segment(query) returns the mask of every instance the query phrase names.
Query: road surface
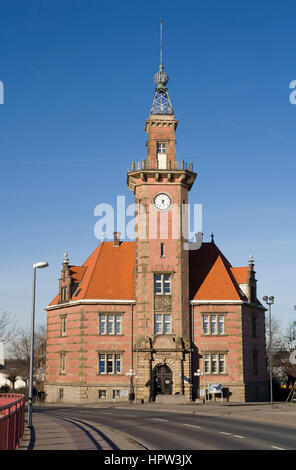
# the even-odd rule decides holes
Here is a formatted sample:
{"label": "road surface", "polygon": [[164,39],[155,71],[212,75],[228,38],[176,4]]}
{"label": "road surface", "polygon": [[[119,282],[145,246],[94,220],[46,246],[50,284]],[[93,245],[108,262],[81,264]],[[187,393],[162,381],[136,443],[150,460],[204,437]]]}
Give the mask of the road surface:
{"label": "road surface", "polygon": [[142,449],[157,450],[296,450],[296,425],[271,423],[260,421],[260,417],[251,422],[247,417],[217,416],[203,414],[183,413],[173,413],[169,410],[133,409],[133,407],[112,408],[89,408],[83,407],[79,408],[69,407],[35,407],[34,413],[45,413],[51,416],[57,417],[61,420],[72,420],[79,425],[88,422],[95,423],[98,429],[102,426],[106,426],[120,432],[136,441]]}

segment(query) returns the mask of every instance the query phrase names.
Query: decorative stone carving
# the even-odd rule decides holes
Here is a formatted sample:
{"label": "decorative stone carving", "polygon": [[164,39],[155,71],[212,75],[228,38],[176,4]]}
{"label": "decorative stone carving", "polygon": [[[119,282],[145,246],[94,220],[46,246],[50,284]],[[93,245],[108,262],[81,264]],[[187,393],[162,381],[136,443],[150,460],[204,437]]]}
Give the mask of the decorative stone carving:
{"label": "decorative stone carving", "polygon": [[142,335],[138,337],[136,341],[136,349],[139,350],[147,350],[151,349],[151,337]]}
{"label": "decorative stone carving", "polygon": [[154,307],[155,311],[170,311],[171,309],[171,296],[165,295],[156,295],[154,299]]}

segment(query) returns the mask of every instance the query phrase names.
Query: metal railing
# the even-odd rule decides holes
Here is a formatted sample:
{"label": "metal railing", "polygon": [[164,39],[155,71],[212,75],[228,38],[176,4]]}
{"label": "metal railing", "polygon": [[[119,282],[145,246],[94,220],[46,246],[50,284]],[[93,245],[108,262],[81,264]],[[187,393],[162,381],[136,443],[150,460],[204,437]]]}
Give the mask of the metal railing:
{"label": "metal railing", "polygon": [[19,444],[22,439],[24,430],[24,418],[25,400],[25,396],[20,394],[0,394],[0,450],[14,450]]}
{"label": "metal railing", "polygon": [[159,169],[160,170],[164,169],[169,170],[182,170],[193,171],[193,164],[191,163],[187,163],[183,160],[179,161],[173,161],[167,160],[166,162],[162,162],[158,160],[150,160],[148,161],[144,159],[142,161],[136,162],[132,162],[132,171],[138,171],[142,169],[153,170]]}

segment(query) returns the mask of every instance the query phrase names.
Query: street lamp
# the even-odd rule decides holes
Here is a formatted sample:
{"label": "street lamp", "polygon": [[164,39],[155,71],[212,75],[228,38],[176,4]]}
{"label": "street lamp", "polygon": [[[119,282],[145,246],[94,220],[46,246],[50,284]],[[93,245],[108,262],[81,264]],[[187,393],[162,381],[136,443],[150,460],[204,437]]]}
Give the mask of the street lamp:
{"label": "street lamp", "polygon": [[32,303],[32,307],[31,330],[31,341],[30,364],[30,368],[29,389],[29,393],[28,416],[28,427],[32,429],[32,417],[33,395],[33,379],[34,357],[34,335],[35,313],[35,302],[36,280],[36,269],[40,269],[48,267],[48,262],[38,262],[33,265],[33,284]]}
{"label": "street lamp", "polygon": [[[204,376],[204,380],[205,378],[204,373],[199,370],[201,369],[197,369],[197,370],[198,371],[194,372],[194,376],[196,376],[200,377]],[[205,404],[206,402],[206,392],[205,381],[204,383],[204,390]]]}
{"label": "street lamp", "polygon": [[129,400],[131,405],[134,399],[134,390],[133,377],[137,375],[136,374],[131,368],[126,374],[128,376],[130,376],[130,393]]}
{"label": "street lamp", "polygon": [[265,303],[269,306],[269,355],[270,383],[270,400],[272,406],[273,404],[273,400],[272,381],[272,341],[271,322],[271,306],[274,302],[274,296],[264,296],[263,299]]}

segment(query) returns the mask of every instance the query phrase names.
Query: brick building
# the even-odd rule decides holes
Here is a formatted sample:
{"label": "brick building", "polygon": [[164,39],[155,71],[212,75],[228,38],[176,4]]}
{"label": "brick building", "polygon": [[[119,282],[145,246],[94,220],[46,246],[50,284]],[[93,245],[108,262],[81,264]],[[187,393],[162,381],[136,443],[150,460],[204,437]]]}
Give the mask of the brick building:
{"label": "brick building", "polygon": [[114,232],[114,241],[102,241],[82,266],[69,265],[69,258],[65,256],[57,295],[46,309],[48,313],[47,332],[47,363],[46,390],[48,402],[90,402],[134,399],[138,402],[158,399],[177,400],[192,400],[211,390],[211,384],[222,384],[224,394],[232,401],[266,400],[265,310],[257,299],[254,260],[250,257],[248,266],[233,268],[214,242],[189,243],[186,237],[188,221],[187,206],[189,192],[196,179],[192,163],[177,162],[175,134],[177,123],[166,86],[168,78],[161,65],[154,79],[156,86],[154,101],[144,128],[147,134],[147,158],[140,163],[133,163],[127,177],[128,186],[135,196],[137,225],[135,242],[121,241],[119,232]]}

